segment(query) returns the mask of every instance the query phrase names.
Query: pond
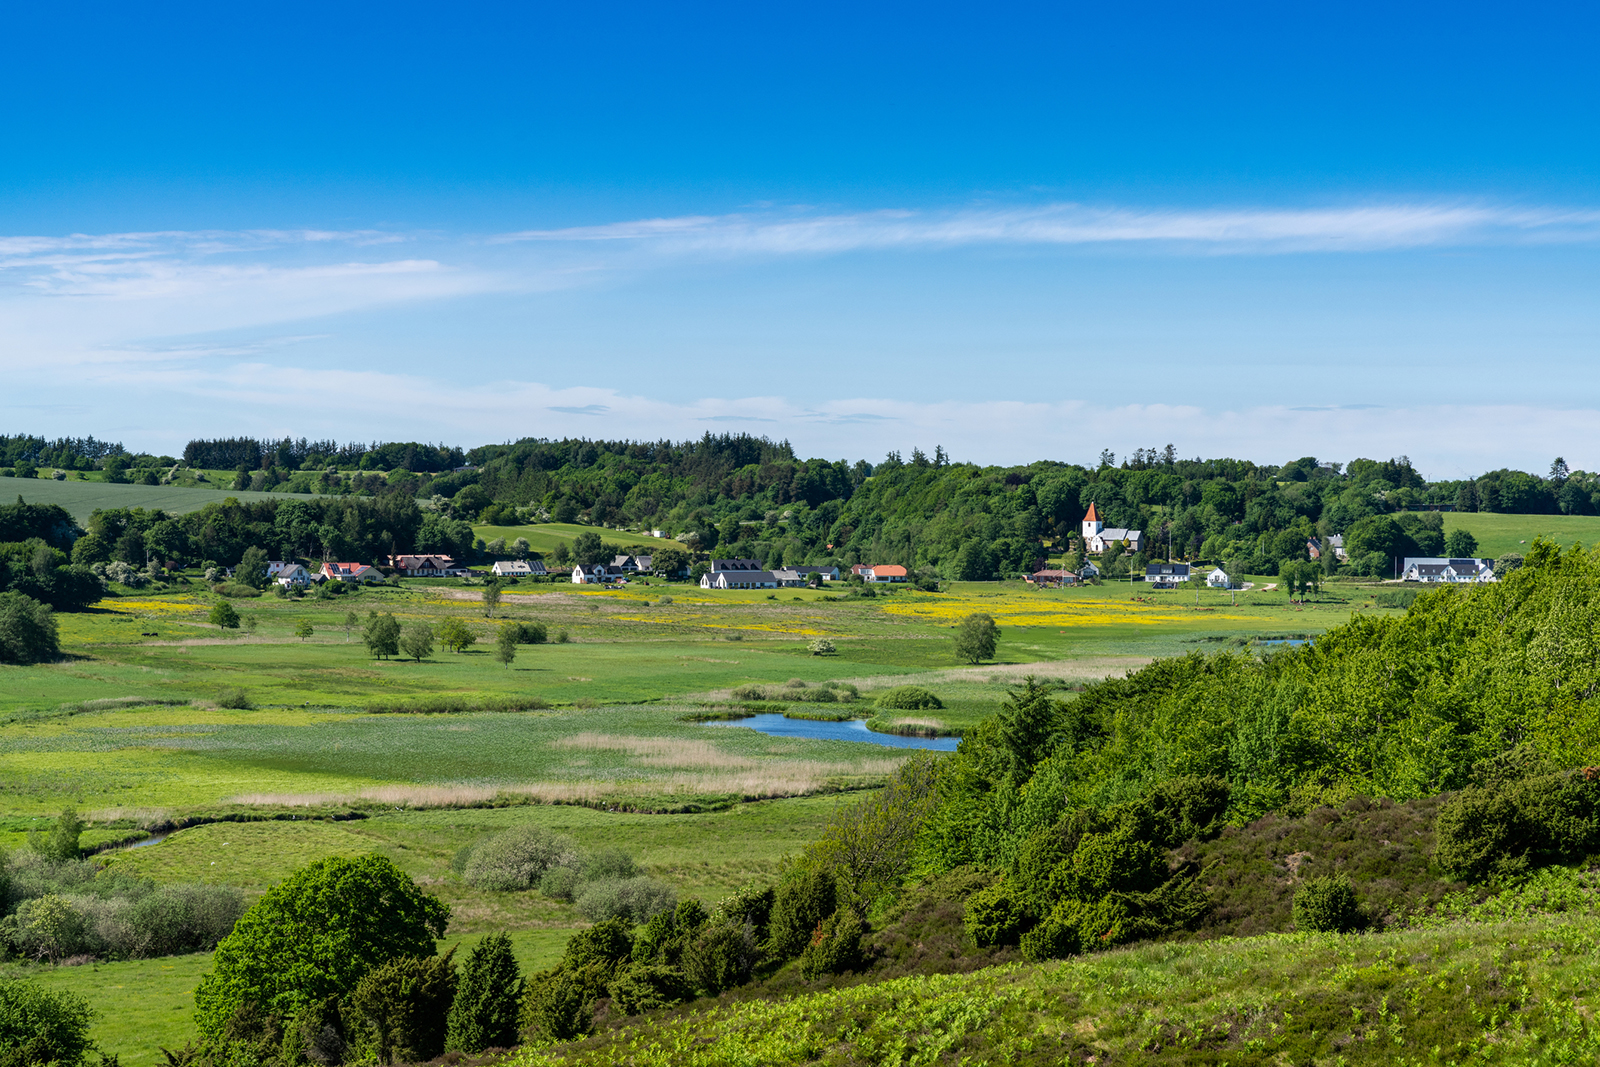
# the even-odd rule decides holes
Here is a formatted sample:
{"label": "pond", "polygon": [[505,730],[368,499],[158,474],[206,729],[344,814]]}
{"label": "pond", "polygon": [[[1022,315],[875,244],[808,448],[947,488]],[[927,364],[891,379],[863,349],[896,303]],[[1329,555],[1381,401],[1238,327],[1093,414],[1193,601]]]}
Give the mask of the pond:
{"label": "pond", "polygon": [[891,747],[929,749],[940,751],[955,751],[961,738],[953,737],[927,738],[888,734],[869,730],[863,720],[835,721],[824,721],[788,718],[778,713],[768,713],[735,720],[721,720],[704,723],[705,726],[750,728],[774,737],[795,737],[862,742]]}

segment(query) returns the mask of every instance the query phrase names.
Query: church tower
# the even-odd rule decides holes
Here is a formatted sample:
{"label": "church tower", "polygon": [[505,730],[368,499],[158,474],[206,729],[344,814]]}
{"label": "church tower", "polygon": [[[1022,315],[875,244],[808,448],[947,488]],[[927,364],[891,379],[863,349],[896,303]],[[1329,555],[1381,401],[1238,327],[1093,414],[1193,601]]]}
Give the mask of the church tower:
{"label": "church tower", "polygon": [[1092,501],[1090,507],[1082,522],[1082,533],[1086,542],[1094,538],[1103,528],[1103,524],[1098,517],[1095,505]]}

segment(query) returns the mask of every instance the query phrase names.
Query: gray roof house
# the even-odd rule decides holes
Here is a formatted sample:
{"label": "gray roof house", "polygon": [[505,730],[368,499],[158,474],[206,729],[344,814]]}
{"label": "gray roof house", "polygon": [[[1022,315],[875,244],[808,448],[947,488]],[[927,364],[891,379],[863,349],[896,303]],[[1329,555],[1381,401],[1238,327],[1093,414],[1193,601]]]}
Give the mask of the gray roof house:
{"label": "gray roof house", "polygon": [[1189,581],[1191,577],[1191,569],[1189,564],[1179,563],[1159,563],[1147,565],[1145,575],[1145,582],[1154,584],[1159,588],[1174,588],[1176,584]]}

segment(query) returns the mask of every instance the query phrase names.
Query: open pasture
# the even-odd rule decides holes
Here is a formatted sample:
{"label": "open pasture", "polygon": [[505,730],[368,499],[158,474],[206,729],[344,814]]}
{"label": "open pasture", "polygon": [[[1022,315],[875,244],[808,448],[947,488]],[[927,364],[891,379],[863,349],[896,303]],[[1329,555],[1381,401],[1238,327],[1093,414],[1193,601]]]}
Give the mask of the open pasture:
{"label": "open pasture", "polygon": [[33,479],[7,479],[0,483],[0,492],[20,495],[26,503],[59,505],[71,514],[80,525],[85,524],[95,509],[130,508],[159,509],[175,515],[195,511],[210,503],[220,503],[230,496],[243,501],[267,499],[311,499],[307,495],[226,490],[216,488],[119,484],[96,481]]}
{"label": "open pasture", "polygon": [[1446,533],[1459,529],[1467,530],[1478,540],[1478,557],[1495,558],[1510,553],[1525,554],[1536,538],[1544,537],[1565,548],[1576,542],[1591,546],[1600,541],[1600,516],[1544,515],[1528,515],[1479,512],[1450,512],[1443,515]]}
{"label": "open pasture", "polygon": [[597,532],[605,542],[626,546],[642,546],[646,552],[661,548],[685,549],[683,544],[674,540],[653,537],[643,532],[632,532],[594,527],[580,524],[551,522],[521,525],[474,525],[474,536],[487,542],[503,537],[509,545],[518,538],[525,538],[533,552],[550,553],[560,544],[570,544],[585,532]]}

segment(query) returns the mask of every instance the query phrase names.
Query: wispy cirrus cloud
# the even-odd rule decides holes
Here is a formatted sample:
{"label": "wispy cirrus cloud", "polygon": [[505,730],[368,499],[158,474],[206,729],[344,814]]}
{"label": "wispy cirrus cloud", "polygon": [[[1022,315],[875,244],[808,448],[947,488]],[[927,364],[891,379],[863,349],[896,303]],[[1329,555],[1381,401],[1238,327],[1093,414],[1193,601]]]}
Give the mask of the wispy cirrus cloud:
{"label": "wispy cirrus cloud", "polygon": [[512,232],[490,238],[491,242],[624,243],[727,254],[819,254],[864,249],[924,248],[984,244],[1041,245],[1163,245],[1182,250],[1265,254],[1313,251],[1365,251],[1454,244],[1593,241],[1600,238],[1600,211],[1520,208],[1463,204],[1389,204],[1307,209],[1228,208],[1189,210],[1107,208],[1062,203],[1007,209],[976,208],[929,211],[895,209],[841,214],[819,214],[803,211],[703,215],[636,220],[591,226]]}

